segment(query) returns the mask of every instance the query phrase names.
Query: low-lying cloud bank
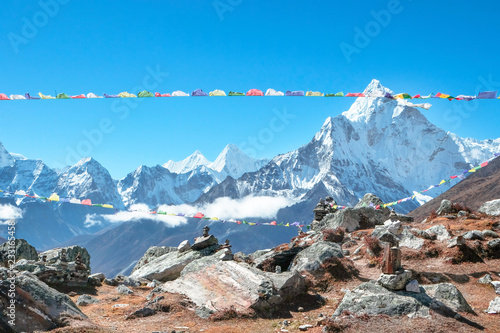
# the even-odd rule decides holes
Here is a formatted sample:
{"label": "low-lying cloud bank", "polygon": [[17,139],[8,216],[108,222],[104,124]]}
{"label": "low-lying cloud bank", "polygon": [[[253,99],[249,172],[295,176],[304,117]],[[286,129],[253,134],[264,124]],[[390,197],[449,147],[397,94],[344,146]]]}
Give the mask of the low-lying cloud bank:
{"label": "low-lying cloud bank", "polygon": [[[194,206],[186,204],[178,205],[162,205],[156,210],[169,213],[190,215],[200,212],[209,217],[216,217],[220,219],[246,219],[251,218],[274,219],[280,209],[294,204],[297,200],[283,197],[251,196],[253,195],[238,199],[232,199],[225,197],[216,199],[213,203],[200,206]],[[155,214],[150,214],[151,209],[146,204],[135,204],[130,207],[130,211],[124,212],[119,212],[113,215],[99,215],[97,214],[87,215],[85,226],[91,226],[100,223],[101,218],[111,223],[135,221],[145,219],[163,222],[168,225],[174,227],[187,222],[187,218],[183,217]]]}
{"label": "low-lying cloud bank", "polygon": [[9,204],[1,205],[0,203],[0,224],[5,224],[7,221],[21,219],[23,216],[23,211],[19,208],[15,206]]}

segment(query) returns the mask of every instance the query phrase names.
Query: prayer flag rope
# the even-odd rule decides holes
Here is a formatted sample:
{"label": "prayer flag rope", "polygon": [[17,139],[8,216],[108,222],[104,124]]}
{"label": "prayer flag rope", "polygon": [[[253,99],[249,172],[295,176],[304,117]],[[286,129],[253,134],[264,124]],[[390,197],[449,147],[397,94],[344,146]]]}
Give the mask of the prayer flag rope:
{"label": "prayer flag rope", "polygon": [[[222,90],[217,89],[210,92],[208,94],[201,89],[196,89],[190,94],[178,90],[171,93],[161,93],[157,92],[153,93],[145,90],[135,94],[124,91],[118,94],[109,94],[105,93],[101,96],[93,93],[74,95],[68,95],[64,93],[54,94],[57,96],[46,95],[40,92],[35,96],[31,96],[28,92],[23,95],[19,94],[14,94],[8,95],[4,93],[0,93],[0,100],[21,100],[76,99],[111,98],[133,98],[164,97],[188,97],[186,96],[201,97],[208,96],[212,97],[235,96],[296,96],[319,97],[357,97],[375,98],[379,97],[393,99],[421,99],[438,98],[452,100],[457,100],[470,101],[476,99],[500,99],[497,95],[498,91],[489,91],[479,92],[478,95],[465,95],[461,94],[455,97],[448,94],[441,93],[425,95],[417,94],[413,96],[407,93],[391,94],[387,93],[383,94],[348,93],[344,95],[343,91],[335,93],[324,93],[317,91],[286,91],[285,93],[269,88],[265,93],[261,90],[257,89],[251,89],[244,93],[231,91],[227,94]],[[422,105],[414,105],[417,106],[427,108]]]}
{"label": "prayer flag rope", "polygon": [[[305,225],[309,230],[310,226],[302,223],[298,222],[277,223],[276,221],[268,222],[250,222],[243,219],[225,219],[214,217],[209,217],[200,212],[191,214],[175,213],[169,213],[164,211],[144,210],[120,210],[120,211],[131,212],[142,212],[150,214],[202,219],[222,222],[223,223],[230,222],[228,223],[244,224],[252,226],[258,225],[277,226],[289,227],[294,226],[302,229]],[[47,202],[60,202],[112,209],[115,209],[115,213],[119,211],[110,204],[93,204],[90,199],[62,198],[58,195],[54,193],[48,197],[39,196],[35,194],[31,196],[22,190],[20,190],[13,192],[0,190],[0,193],[4,193],[4,195],[12,195],[33,198],[43,200]],[[417,192],[420,194],[428,191],[434,188],[439,187],[455,179],[464,179],[467,174],[476,172],[478,170],[487,166],[489,162],[499,156],[500,156],[500,153],[495,153],[493,157],[482,163],[480,165],[464,171],[460,174],[451,176],[447,179],[441,180],[438,184],[429,186],[427,189]],[[404,202],[415,199],[417,194],[414,195],[391,202],[380,205],[368,204],[370,205],[364,204],[364,207],[370,207],[377,210],[383,208],[391,207]],[[332,205],[330,206],[336,209],[345,209],[349,206]]]}

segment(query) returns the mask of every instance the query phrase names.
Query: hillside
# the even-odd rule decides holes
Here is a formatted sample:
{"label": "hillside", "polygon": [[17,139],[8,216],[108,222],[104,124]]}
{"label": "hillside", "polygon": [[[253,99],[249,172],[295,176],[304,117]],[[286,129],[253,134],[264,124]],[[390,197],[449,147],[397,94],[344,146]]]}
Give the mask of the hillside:
{"label": "hillside", "polygon": [[500,198],[500,158],[497,157],[489,163],[487,167],[480,169],[445,192],[409,213],[408,215],[412,216],[418,222],[426,218],[440,206],[441,201],[445,199],[465,205],[473,210],[477,210],[484,202]]}

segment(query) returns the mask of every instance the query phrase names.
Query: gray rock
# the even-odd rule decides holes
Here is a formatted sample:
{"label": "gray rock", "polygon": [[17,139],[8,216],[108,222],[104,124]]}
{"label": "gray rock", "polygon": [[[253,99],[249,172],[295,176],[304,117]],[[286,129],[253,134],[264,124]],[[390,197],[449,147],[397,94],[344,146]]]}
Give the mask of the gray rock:
{"label": "gray rock", "polygon": [[[429,310],[432,309],[440,313],[446,313],[452,315],[456,311],[469,311],[470,307],[457,289],[452,285],[454,292],[449,286],[441,287],[442,284],[434,286],[421,286],[435,291],[433,295],[428,294],[424,292],[416,293],[404,291],[391,291],[373,282],[364,282],[352,291],[347,291],[343,299],[332,316],[339,316],[345,311],[359,315],[365,314],[372,315],[378,315],[383,314],[391,316],[397,316],[406,315],[410,317],[423,317],[430,318]],[[454,316],[459,316],[456,312]]]}
{"label": "gray rock", "polygon": [[404,270],[403,272],[395,274],[381,274],[377,281],[377,283],[386,288],[390,290],[403,290],[411,279],[412,277],[412,272],[408,270]]}
{"label": "gray rock", "polygon": [[214,255],[196,260],[187,265],[177,280],[167,282],[162,285],[162,291],[184,294],[199,307],[198,313],[205,315],[233,307],[238,311],[247,311],[252,308],[258,312],[266,312],[282,303],[284,299],[290,299],[297,295],[296,287],[302,283],[300,275],[294,273],[286,272],[280,274],[270,273],[265,273],[245,263],[238,263],[234,261],[219,261],[218,256]]}
{"label": "gray rock", "polygon": [[490,274],[486,274],[478,280],[478,283],[483,284],[489,284],[493,281]]}
{"label": "gray rock", "polygon": [[403,291],[397,292],[391,291],[373,282],[366,282],[361,284],[352,291],[347,291],[333,315],[335,317],[340,315],[345,311],[359,315],[365,314],[372,315],[383,315],[396,316],[407,315],[413,317],[430,317],[429,310],[433,302],[432,298],[424,293],[416,293]]}
{"label": "gray rock", "polygon": [[395,235],[400,235],[403,231],[403,227],[401,221],[397,220],[396,221],[392,220],[389,219],[384,222],[384,225],[387,229],[387,231]]}
{"label": "gray rock", "polygon": [[440,241],[444,241],[450,239],[451,239],[451,237],[448,231],[444,225],[437,224],[425,230],[426,233],[430,235],[436,235],[436,239]]}
{"label": "gray rock", "polygon": [[[68,296],[57,291],[38,279],[31,273],[25,271],[17,273],[13,276],[14,282],[16,286],[16,294],[15,298],[16,302],[16,332],[29,332],[50,330],[64,325],[65,318],[69,316],[75,319],[88,319],[73,302]],[[9,304],[9,299],[8,295],[10,282],[7,279],[9,275],[9,271],[4,268],[0,268],[0,314],[8,313],[5,304]],[[0,319],[0,327],[7,322],[4,322],[10,319],[1,314]]]}
{"label": "gray rock", "polygon": [[500,297],[497,297],[491,301],[487,310],[486,311],[487,313],[492,314],[500,314]]}
{"label": "gray rock", "polygon": [[103,281],[104,284],[111,286],[118,286],[119,282],[115,280],[117,279],[112,278],[114,279],[105,278]]}
{"label": "gray rock", "polygon": [[282,299],[283,300],[287,300],[292,299],[296,296],[293,295],[299,295],[303,293],[307,290],[305,282],[305,278],[298,272],[286,272],[276,273],[264,272],[264,275],[271,280],[275,290]]}
{"label": "gray rock", "polygon": [[228,248],[221,250],[219,255],[219,259],[225,261],[229,260],[233,260],[234,258],[232,253],[230,249]]}
{"label": "gray rock", "polygon": [[441,203],[439,208],[436,210],[436,214],[439,215],[444,215],[452,213],[453,211],[451,202],[448,200],[444,199]]}
{"label": "gray rock", "polygon": [[496,216],[500,216],[500,199],[496,199],[496,200],[489,201],[484,203],[479,209],[479,212],[484,213],[490,215]]}
{"label": "gray rock", "polygon": [[484,237],[497,238],[499,238],[499,235],[495,232],[491,230],[483,230],[482,233]]}
{"label": "gray rock", "polygon": [[303,324],[305,325],[300,325],[299,328],[300,331],[308,331],[309,328],[313,328],[315,326],[308,324]]}
{"label": "gray rock", "polygon": [[137,310],[128,315],[127,315],[125,319],[128,320],[138,318],[146,317],[154,315],[156,312],[156,311],[149,307],[144,307],[142,308]]}
{"label": "gray rock", "polygon": [[466,243],[464,237],[462,236],[457,236],[449,241],[449,243],[448,248],[452,248],[456,246],[460,246],[465,244]]}
{"label": "gray rock", "polygon": [[261,256],[257,257],[254,261],[254,266],[260,269],[263,269],[265,262],[271,261],[273,265],[280,266],[282,269],[282,271],[288,270],[289,266],[292,261],[296,256],[303,248],[299,247],[293,247],[286,250],[280,250],[274,249],[268,252]]}
{"label": "gray rock", "polygon": [[11,247],[12,241],[4,243],[0,245],[0,268],[3,264],[7,268],[8,255],[8,251],[14,248],[15,252],[15,260],[18,261],[22,259],[37,261],[38,259],[38,255],[36,249],[32,246],[24,239],[17,239],[13,242],[15,246]]}
{"label": "gray rock", "polygon": [[62,249],[66,249],[66,259],[68,262],[75,261],[77,254],[80,253],[81,261],[86,267],[90,267],[90,255],[86,249],[76,245],[72,245],[74,246],[70,246],[62,248],[58,248],[46,251],[39,254],[40,259],[41,258],[46,255],[47,264],[51,265],[57,263],[61,256]]}
{"label": "gray rock", "polygon": [[86,306],[90,304],[95,304],[100,302],[100,300],[90,295],[85,294],[80,296],[79,296],[76,303],[79,306]]}
{"label": "gray rock", "polygon": [[461,293],[453,284],[449,283],[440,283],[442,284],[430,285],[422,285],[428,295],[435,298],[437,301],[441,302],[447,306],[455,311],[472,313],[474,312]]}
{"label": "gray rock", "polygon": [[410,232],[408,228],[404,228],[402,233],[399,236],[400,240],[399,245],[401,247],[406,247],[418,250],[421,249],[424,244],[425,240],[418,237],[417,237],[412,233]]}
{"label": "gray rock", "polygon": [[473,231],[469,231],[463,234],[464,239],[471,240],[484,240],[484,237],[482,232],[478,230],[471,230]]}
{"label": "gray rock", "polygon": [[191,245],[189,241],[187,240],[185,240],[179,244],[178,248],[177,248],[179,252],[184,252],[190,249],[191,247]]}
{"label": "gray rock", "polygon": [[25,271],[34,272],[38,267],[39,266],[34,263],[36,263],[35,260],[33,260],[21,259],[15,263],[14,268],[20,271]]}
{"label": "gray rock", "polygon": [[133,267],[132,273],[134,272],[146,264],[150,262],[156,258],[160,257],[168,253],[175,252],[177,251],[177,248],[173,247],[166,247],[164,246],[162,247],[153,246],[148,249],[137,263],[134,268]]}
{"label": "gray rock", "polygon": [[500,294],[500,281],[492,281],[491,284],[494,288],[496,293],[499,294]]}
{"label": "gray rock", "polygon": [[194,243],[191,247],[192,250],[201,250],[218,244],[218,240],[212,235],[208,235],[210,236],[203,237],[203,236],[196,238]]}
{"label": "gray rock", "polygon": [[126,286],[122,284],[120,284],[116,289],[117,292],[124,295],[128,295],[133,293],[133,291],[129,288]]}
{"label": "gray rock", "polygon": [[122,284],[129,287],[138,287],[142,284],[141,283],[137,278],[133,277],[127,277],[123,279]]}
{"label": "gray rock", "polygon": [[90,275],[89,278],[93,278],[99,280],[101,282],[103,282],[105,278],[105,275],[102,273],[97,273]]}
{"label": "gray rock", "polygon": [[500,239],[494,239],[487,242],[487,244],[488,248],[492,250],[500,250]]}
{"label": "gray rock", "polygon": [[376,225],[381,225],[389,216],[389,210],[385,208],[377,210],[369,207],[362,207],[360,208],[348,208],[337,211],[337,212],[326,215],[320,223],[318,223],[318,228],[322,229],[327,228],[334,229],[338,227],[343,227],[349,232],[361,229],[373,228]]}
{"label": "gray rock", "polygon": [[320,269],[322,264],[328,259],[334,257],[343,258],[342,250],[340,245],[336,243],[324,241],[320,241],[315,243],[309,247],[303,250],[298,253],[290,266],[289,270],[301,272],[302,271],[314,272]]}
{"label": "gray rock", "polygon": [[366,193],[363,197],[356,205],[354,208],[370,207],[370,204],[372,204],[372,207],[376,207],[378,205],[382,206],[384,204],[382,200],[375,195],[371,193]]}
{"label": "gray rock", "polygon": [[411,280],[405,287],[406,291],[410,292],[419,293],[420,293],[420,288],[419,284],[417,280]]}
{"label": "gray rock", "polygon": [[173,280],[179,277],[182,270],[190,263],[194,260],[202,257],[201,253],[197,251],[190,251],[192,250],[180,253],[177,251],[173,252],[169,252],[159,257],[153,259],[136,270],[131,275],[131,277],[136,279],[143,278],[150,280],[156,279],[162,282]]}
{"label": "gray rock", "polygon": [[457,213],[457,217],[463,217],[467,215],[467,212],[462,210]]}

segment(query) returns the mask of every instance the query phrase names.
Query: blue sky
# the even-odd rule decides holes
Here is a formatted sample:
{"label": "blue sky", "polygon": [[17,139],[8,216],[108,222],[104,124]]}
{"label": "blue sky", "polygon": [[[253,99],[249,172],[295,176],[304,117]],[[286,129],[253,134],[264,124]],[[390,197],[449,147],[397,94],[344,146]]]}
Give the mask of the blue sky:
{"label": "blue sky", "polygon": [[[320,1],[316,2],[227,0],[205,1],[109,1],[46,0],[42,1],[10,1],[4,4],[0,16],[0,74],[0,92],[8,94],[57,94],[137,92],[136,88],[146,85],[162,92],[224,89],[244,92],[252,88],[285,90],[316,90],[324,92],[361,92],[374,77],[396,92],[421,93],[475,94],[479,91],[500,89],[500,69],[497,64],[500,47],[497,41],[499,3],[480,1],[473,4],[444,1],[437,7],[433,1],[358,1],[354,2]],[[228,143],[236,144],[255,157],[270,157],[295,149],[310,140],[328,116],[335,116],[348,109],[353,98],[186,98],[144,99],[125,102],[112,99],[88,100],[2,101],[0,105],[0,140],[9,151],[44,160],[50,166],[59,167],[86,155],[94,157],[110,171],[113,177],[121,178],[141,164],[153,165],[184,158],[197,149],[212,161]],[[457,135],[482,139],[499,137],[498,125],[500,100],[465,102],[432,99],[432,109],[423,112],[434,124]]]}

